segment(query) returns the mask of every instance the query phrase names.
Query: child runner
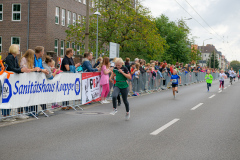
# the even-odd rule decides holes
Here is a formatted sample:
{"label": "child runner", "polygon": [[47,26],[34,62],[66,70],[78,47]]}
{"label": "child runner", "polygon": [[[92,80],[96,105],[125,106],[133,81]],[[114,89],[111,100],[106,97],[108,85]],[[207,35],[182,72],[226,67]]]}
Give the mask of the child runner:
{"label": "child runner", "polygon": [[129,104],[127,99],[129,90],[128,91],[128,86],[127,79],[131,79],[131,75],[126,67],[123,66],[124,62],[123,62],[122,58],[117,58],[115,62],[116,67],[113,70],[113,76],[116,76],[116,82],[112,95],[113,107],[113,111],[109,114],[115,115],[117,112],[117,97],[121,91],[123,101],[125,105],[126,111],[126,120],[129,120],[130,116]]}
{"label": "child runner", "polygon": [[210,73],[210,70],[207,70],[207,73],[205,77],[206,83],[207,83],[207,87],[208,91],[206,92],[209,92],[209,86],[210,88],[212,83],[213,77]]}
{"label": "child runner", "polygon": [[179,80],[179,84],[181,84],[181,78],[178,74],[177,76],[177,72],[174,68],[173,72],[173,76],[172,74],[170,82],[171,80],[172,83],[172,88],[174,99],[176,97],[175,92],[178,93],[178,78]]}
{"label": "child runner", "polygon": [[102,60],[104,61],[100,64],[101,71],[101,75],[100,84],[102,87],[101,99],[100,103],[102,104],[107,103],[111,103],[107,101],[106,98],[110,90],[109,87],[109,73],[112,71],[108,68],[110,68],[110,64],[109,59],[110,58],[106,57]]}
{"label": "child runner", "polygon": [[227,77],[223,70],[222,69],[220,75],[219,73],[219,77],[220,85],[219,90],[221,90],[221,86],[223,91],[224,87],[224,79],[228,78]]}

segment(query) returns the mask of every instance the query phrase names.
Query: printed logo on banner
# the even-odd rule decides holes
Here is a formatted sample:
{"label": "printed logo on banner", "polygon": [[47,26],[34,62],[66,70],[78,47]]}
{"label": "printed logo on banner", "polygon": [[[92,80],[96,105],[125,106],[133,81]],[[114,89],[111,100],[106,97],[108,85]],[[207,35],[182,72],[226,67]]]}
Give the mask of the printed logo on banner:
{"label": "printed logo on banner", "polygon": [[12,88],[10,83],[8,79],[5,79],[3,87],[2,96],[2,103],[8,103],[12,96]]}
{"label": "printed logo on banner", "polygon": [[76,78],[75,83],[75,91],[76,95],[79,95],[80,93],[80,87],[81,89],[80,84],[80,79],[78,78]]}

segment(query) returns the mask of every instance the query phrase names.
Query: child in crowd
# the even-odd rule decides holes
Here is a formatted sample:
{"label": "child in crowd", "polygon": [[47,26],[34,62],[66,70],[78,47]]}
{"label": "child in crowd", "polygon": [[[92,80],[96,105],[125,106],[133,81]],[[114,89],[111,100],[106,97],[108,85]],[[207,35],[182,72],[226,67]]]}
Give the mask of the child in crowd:
{"label": "child in crowd", "polygon": [[[172,83],[172,88],[174,99],[176,96],[175,92],[178,93],[178,84],[180,84],[181,84],[181,78],[178,74],[177,76],[177,72],[174,68],[173,73],[173,75],[171,75],[171,80],[170,80]],[[179,79],[179,83],[178,83],[178,79]]]}
{"label": "child in crowd", "polygon": [[227,77],[223,70],[221,70],[221,73],[219,75],[219,83],[220,81],[219,91],[221,90],[221,86],[223,91],[224,87],[224,79],[228,78]]}
{"label": "child in crowd", "polygon": [[106,98],[109,92],[110,92],[109,85],[109,73],[112,72],[109,68],[110,68],[110,62],[108,57],[106,57],[102,60],[104,61],[100,64],[101,71],[101,75],[100,84],[102,87],[101,101],[100,103],[102,104],[107,103],[111,103],[107,101]]}
{"label": "child in crowd", "polygon": [[136,65],[135,74],[134,72],[135,78],[137,78],[138,80],[140,73],[140,65],[141,64],[137,63],[136,63],[135,67]]}
{"label": "child in crowd", "polygon": [[61,69],[55,69],[53,73],[53,69],[55,64],[54,60],[52,60],[52,58],[48,56],[46,56],[46,58],[44,62],[42,63],[44,68],[44,69],[48,69],[46,70],[50,73],[45,76],[50,80],[52,80],[55,76],[60,70]]}
{"label": "child in crowd", "polygon": [[205,77],[206,83],[207,83],[207,87],[208,91],[206,92],[209,92],[209,86],[210,88],[212,83],[213,77],[210,73],[210,70],[207,70],[207,73]]}

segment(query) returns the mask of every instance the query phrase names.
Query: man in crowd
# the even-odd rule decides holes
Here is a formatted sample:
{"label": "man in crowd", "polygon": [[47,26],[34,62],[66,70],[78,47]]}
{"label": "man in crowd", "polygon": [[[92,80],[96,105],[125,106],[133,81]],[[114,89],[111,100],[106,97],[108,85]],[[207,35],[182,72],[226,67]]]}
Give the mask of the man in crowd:
{"label": "man in crowd", "polygon": [[84,54],[84,58],[82,64],[82,68],[84,72],[96,72],[100,70],[97,68],[93,68],[91,63],[90,62],[92,59],[93,58],[92,53],[87,53],[89,52],[85,53]]}
{"label": "man in crowd", "polygon": [[[75,65],[73,60],[72,58],[74,54],[73,50],[72,48],[68,48],[67,50],[66,48],[66,54],[62,61],[61,68],[61,70],[65,72],[70,71],[70,72],[72,71],[73,73],[73,69],[74,69],[80,66],[80,63],[78,63]],[[76,67],[73,67],[74,66]]]}

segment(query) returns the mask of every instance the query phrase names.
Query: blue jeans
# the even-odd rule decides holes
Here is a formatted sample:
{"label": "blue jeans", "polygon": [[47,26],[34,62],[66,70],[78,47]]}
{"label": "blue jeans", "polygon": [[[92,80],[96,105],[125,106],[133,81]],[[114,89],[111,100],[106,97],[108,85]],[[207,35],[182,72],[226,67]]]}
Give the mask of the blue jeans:
{"label": "blue jeans", "polygon": [[3,116],[7,116],[10,115],[11,109],[2,109],[2,114]]}

